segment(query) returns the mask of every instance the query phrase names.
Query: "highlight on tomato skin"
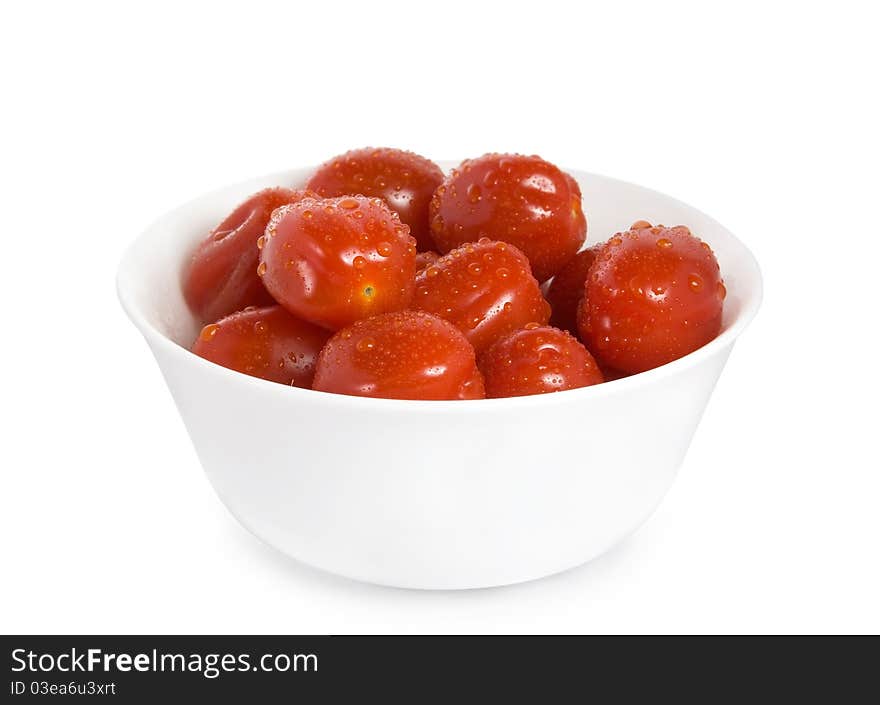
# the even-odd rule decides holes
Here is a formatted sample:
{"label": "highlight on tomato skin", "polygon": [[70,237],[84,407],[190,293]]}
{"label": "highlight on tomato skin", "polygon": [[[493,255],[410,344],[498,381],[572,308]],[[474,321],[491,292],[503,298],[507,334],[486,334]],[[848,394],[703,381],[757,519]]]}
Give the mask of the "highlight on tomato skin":
{"label": "highlight on tomato skin", "polygon": [[345,196],[340,198],[308,199],[275,210],[260,243],[260,263],[257,271],[267,289],[278,302],[294,315],[334,331],[363,318],[408,307],[413,297],[415,269],[416,246],[408,228],[381,199],[361,196]]}
{"label": "highlight on tomato skin", "polygon": [[646,221],[637,221],[629,231],[616,234],[604,246],[589,272],[585,285],[584,299],[578,315],[578,327],[581,339],[602,366],[630,374],[646,371],[675,360],[701,347],[716,337],[721,329],[723,303],[726,293],[718,263],[709,245],[692,235],[687,227],[652,226]]}
{"label": "highlight on tomato skin", "polygon": [[228,215],[198,246],[185,267],[182,278],[182,287],[185,301],[192,312],[202,322],[209,322],[249,306],[261,306],[273,304],[274,300],[264,287],[256,272],[259,256],[257,241],[263,233],[272,213],[277,207],[316,195],[306,190],[297,190],[279,187],[266,189],[252,195]]}
{"label": "highlight on tomato skin", "polygon": [[408,225],[420,251],[435,249],[429,230],[428,217],[429,204],[434,192],[443,180],[443,171],[433,162],[412,152],[389,148],[367,148],[349,151],[332,159],[321,165],[309,181],[307,187],[323,197],[335,197],[347,195],[361,195],[382,198],[393,211],[397,212],[402,222]]}
{"label": "highlight on tomato skin", "polygon": [[430,208],[431,234],[440,252],[445,253],[467,242],[475,241],[482,237],[505,241],[516,246],[528,257],[535,277],[542,282],[554,275],[577,253],[585,241],[587,226],[581,203],[581,190],[574,179],[554,165],[538,157],[513,154],[487,154],[476,159],[466,160],[449,174],[435,192]]}
{"label": "highlight on tomato skin", "polygon": [[421,400],[459,400],[485,398],[482,376],[477,368],[473,349],[458,329],[439,317],[420,311],[402,311],[383,314],[359,321],[337,332],[328,342],[319,355],[313,389],[331,393],[379,398]]}
{"label": "highlight on tomato skin", "polygon": [[474,243],[468,243],[452,251],[417,273],[412,308],[433,313],[451,322],[462,331],[467,339],[479,354],[500,337],[531,322],[547,323],[551,309],[543,298],[537,281],[532,275],[527,258],[515,247],[504,242],[497,242],[484,238]]}
{"label": "highlight on tomato skin", "polygon": [[242,373],[283,384],[306,388],[311,388],[319,352],[331,335],[329,331],[294,317],[278,305],[259,308],[250,307],[225,317],[204,327],[191,348],[194,353],[217,364]]}
{"label": "highlight on tomato skin", "polygon": [[479,359],[479,367],[484,377],[487,398],[500,398],[550,393],[594,385],[604,382],[603,375],[594,359],[584,346],[569,333],[554,327],[529,324],[525,328],[515,331],[495,342]]}
{"label": "highlight on tomato skin", "polygon": [[550,322],[555,327],[566,330],[577,336],[577,320],[578,308],[583,298],[587,274],[603,244],[598,244],[580,252],[548,282],[543,285],[542,290],[552,310]]}

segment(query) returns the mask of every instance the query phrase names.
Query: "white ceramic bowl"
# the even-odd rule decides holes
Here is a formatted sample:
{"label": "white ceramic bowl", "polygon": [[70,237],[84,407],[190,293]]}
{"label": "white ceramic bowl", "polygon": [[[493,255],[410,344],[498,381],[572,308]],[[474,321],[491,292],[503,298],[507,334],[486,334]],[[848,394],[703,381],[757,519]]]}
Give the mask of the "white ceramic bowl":
{"label": "white ceramic bowl", "polygon": [[153,350],[209,479],[223,502],[245,527],[277,549],[305,563],[355,579],[394,586],[437,589],[489,587],[534,579],[580,565],[604,552],[637,528],[652,512],[670,486],[736,338],[756,313],[761,297],[761,275],[752,254],[725,228],[694,208],[657,192],[602,176],[573,171],[583,190],[590,242],[602,240],[638,219],[688,226],[714,248],[728,289],[722,334],[706,346],[677,361],[648,372],[593,387],[539,396],[460,402],[382,400],[334,395],[278,385],[231,371],[188,352],[199,328],[181,298],[180,271],[191,248],[237,203],[262,187],[303,184],[312,169],[300,169],[269,175],[207,194],[165,215],[137,239],[124,256],[118,275],[118,292],[124,308]]}

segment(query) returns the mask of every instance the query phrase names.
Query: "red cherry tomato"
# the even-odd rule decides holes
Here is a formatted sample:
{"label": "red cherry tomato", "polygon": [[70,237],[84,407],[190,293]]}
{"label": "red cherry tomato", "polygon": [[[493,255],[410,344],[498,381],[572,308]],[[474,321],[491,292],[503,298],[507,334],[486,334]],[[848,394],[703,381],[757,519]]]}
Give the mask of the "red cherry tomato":
{"label": "red cherry tomato", "polygon": [[432,235],[440,251],[446,252],[466,242],[475,241],[484,236],[514,244],[528,257],[534,274],[538,281],[544,281],[560,270],[579,250],[585,240],[587,224],[581,207],[581,193],[576,181],[553,165],[535,156],[503,154],[488,154],[477,159],[465,161],[448,175],[433,197],[430,211]]}
{"label": "red cherry tomato", "polygon": [[412,236],[416,238],[419,250],[433,249],[434,245],[428,228],[428,208],[432,195],[443,179],[443,171],[431,161],[414,153],[391,148],[365,148],[347,152],[323,164],[309,180],[308,187],[324,197],[333,197],[356,194],[383,198],[392,210],[398,213],[402,222],[409,226]]}
{"label": "red cherry tomato", "polygon": [[596,257],[601,245],[596,245],[580,252],[545,285],[545,297],[551,306],[552,312],[550,321],[553,326],[577,334],[577,314],[578,306],[583,298],[586,278],[589,269]]}
{"label": "red cherry tomato", "polygon": [[483,380],[476,366],[473,348],[456,328],[441,318],[422,312],[404,311],[385,314],[359,321],[335,334],[326,345],[319,356],[313,389],[321,391],[358,396],[401,399],[454,400],[484,398]]}
{"label": "red cherry tomato", "polygon": [[261,308],[249,307],[204,327],[191,349],[194,353],[217,364],[249,375],[284,384],[307,388],[311,387],[318,353],[331,335],[328,331],[296,318],[279,306]]}
{"label": "red cherry tomato", "polygon": [[426,251],[417,253],[416,260],[416,270],[417,272],[436,262],[440,257],[440,255],[433,251]]}
{"label": "red cherry tomato", "polygon": [[601,369],[606,382],[625,378],[631,375],[606,367],[604,369],[600,368]]}
{"label": "red cherry tomato", "polygon": [[601,364],[626,373],[636,373],[654,368],[684,356],[712,340],[720,332],[723,300],[726,294],[717,261],[709,246],[693,236],[686,227],[653,227],[641,220],[632,230],[613,236],[604,247],[588,274],[584,303],[580,310],[578,324],[581,338]]}
{"label": "red cherry tomato", "polygon": [[347,196],[333,199],[306,199],[275,211],[261,243],[261,260],[258,270],[266,287],[278,302],[294,315],[332,330],[338,329],[362,318],[408,307],[413,295],[416,248],[408,229],[381,199],[359,196]]}
{"label": "red cherry tomato", "polygon": [[449,320],[461,330],[479,354],[498,338],[531,322],[547,323],[550,312],[549,306],[542,296],[539,285],[531,273],[527,259],[517,248],[506,243],[482,239],[475,243],[469,243],[452,251],[417,274],[415,295],[411,308],[430,312]]}
{"label": "red cherry tomato", "polygon": [[274,209],[315,194],[283,188],[271,188],[254,194],[227,216],[197,248],[186,268],[183,277],[183,294],[189,307],[200,321],[212,321],[250,305],[259,306],[275,303],[256,274],[259,257],[256,241],[262,235]]}
{"label": "red cherry tomato", "polygon": [[484,376],[487,398],[521,396],[560,391],[593,385],[603,382],[603,376],[594,359],[582,344],[566,331],[551,327],[531,324],[522,329],[514,332],[500,339],[485,352],[480,359],[479,366]]}

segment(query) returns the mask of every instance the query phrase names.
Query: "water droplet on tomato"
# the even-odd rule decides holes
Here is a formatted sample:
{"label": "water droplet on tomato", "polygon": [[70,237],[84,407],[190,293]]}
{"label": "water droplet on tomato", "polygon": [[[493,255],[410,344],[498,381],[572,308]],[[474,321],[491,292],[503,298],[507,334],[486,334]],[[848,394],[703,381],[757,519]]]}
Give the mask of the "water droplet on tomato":
{"label": "water droplet on tomato", "polygon": [[726,298],[727,292],[726,288],[723,282],[719,282],[717,286],[717,293],[720,299],[723,300]]}
{"label": "water droplet on tomato", "polygon": [[467,189],[467,194],[468,200],[472,203],[476,203],[480,201],[482,196],[481,188],[476,184],[474,183],[469,185]]}
{"label": "water droplet on tomato", "polygon": [[690,291],[696,293],[700,291],[703,286],[703,282],[702,278],[695,274],[691,274],[688,279],[688,283]]}
{"label": "water droplet on tomato", "polygon": [[266,273],[267,269],[267,265],[266,262],[260,262],[260,263],[257,268],[257,272],[258,276],[262,276]]}
{"label": "water droplet on tomato", "polygon": [[260,334],[264,334],[269,329],[264,321],[255,321],[253,328],[255,333]]}
{"label": "water droplet on tomato", "polygon": [[467,267],[468,272],[473,276],[480,276],[482,272],[482,267],[479,263],[475,262],[471,262]]}
{"label": "water droplet on tomato", "polygon": [[265,235],[263,235],[258,238],[256,242],[257,246],[257,248],[261,250],[265,245],[266,239]]}
{"label": "water droplet on tomato", "polygon": [[628,283],[628,287],[631,293],[637,296],[643,296],[645,292],[637,277],[632,277]]}
{"label": "water droplet on tomato", "polygon": [[376,346],[376,342],[374,338],[368,337],[364,337],[359,340],[356,344],[356,348],[359,352],[363,353],[373,351]]}
{"label": "water droplet on tomato", "polygon": [[352,198],[347,198],[339,201],[339,206],[344,209],[348,210],[352,210],[357,209],[359,205],[357,200]]}
{"label": "water droplet on tomato", "polygon": [[220,328],[219,324],[214,323],[204,326],[200,333],[200,339],[205,342],[209,342],[216,334]]}
{"label": "water droplet on tomato", "polygon": [[386,241],[382,241],[377,244],[376,250],[379,255],[383,257],[388,257],[392,253],[393,249],[392,244]]}
{"label": "water droplet on tomato", "polygon": [[352,260],[352,264],[355,269],[362,269],[366,266],[367,260],[361,256],[357,256]]}
{"label": "water droplet on tomato", "polygon": [[673,242],[666,238],[661,238],[656,241],[657,246],[663,249],[667,249],[673,246]]}

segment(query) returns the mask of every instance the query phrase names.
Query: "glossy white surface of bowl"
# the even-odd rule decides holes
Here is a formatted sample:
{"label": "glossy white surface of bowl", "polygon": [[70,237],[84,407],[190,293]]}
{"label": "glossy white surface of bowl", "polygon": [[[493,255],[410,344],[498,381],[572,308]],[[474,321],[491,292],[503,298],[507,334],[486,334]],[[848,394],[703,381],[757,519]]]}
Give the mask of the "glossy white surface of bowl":
{"label": "glossy white surface of bowl", "polygon": [[714,248],[728,289],[722,334],[711,343],[678,361],[639,375],[588,388],[531,397],[463,402],[399,401],[332,395],[275,384],[230,371],[188,352],[199,328],[183,302],[180,287],[181,266],[194,245],[241,200],[265,186],[302,185],[312,169],[297,169],[256,179],[201,196],[163,216],[136,240],[124,256],[118,275],[118,292],[124,308],[153,351],[211,483],[226,506],[255,535],[295,559],[350,578],[393,586],[437,589],[497,586],[533,579],[568,569],[598,556],[637,528],[652,512],[670,486],[736,338],[756,313],[761,297],[761,275],[752,254],[725,228],[693,207],[648,189],[597,175],[570,170],[582,187],[589,226],[588,243],[602,241],[639,218],[668,225],[685,224]]}

